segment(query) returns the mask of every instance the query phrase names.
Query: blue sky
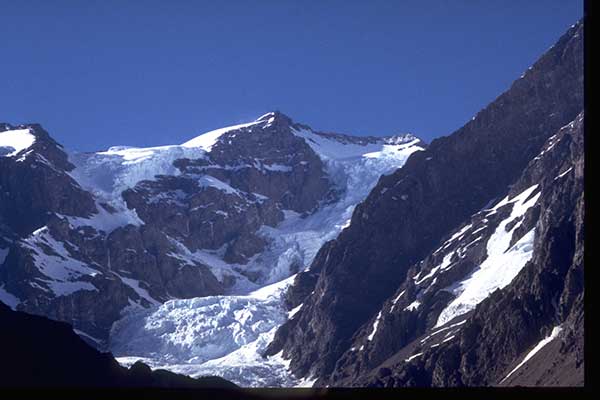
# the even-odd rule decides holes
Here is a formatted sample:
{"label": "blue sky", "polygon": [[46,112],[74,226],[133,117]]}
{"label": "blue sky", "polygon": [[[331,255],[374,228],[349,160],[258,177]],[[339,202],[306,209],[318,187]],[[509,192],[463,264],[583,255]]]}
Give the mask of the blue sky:
{"label": "blue sky", "polygon": [[508,87],[582,15],[582,2],[573,0],[433,1],[388,0],[384,1],[282,0],[211,1],[195,0],[16,1],[0,0],[0,122],[18,123],[39,122],[60,142],[72,150],[98,150],[114,145],[144,146],[181,143],[205,131],[254,119],[264,113],[276,109],[319,130],[362,135],[383,135],[411,132],[427,140],[455,131]]}

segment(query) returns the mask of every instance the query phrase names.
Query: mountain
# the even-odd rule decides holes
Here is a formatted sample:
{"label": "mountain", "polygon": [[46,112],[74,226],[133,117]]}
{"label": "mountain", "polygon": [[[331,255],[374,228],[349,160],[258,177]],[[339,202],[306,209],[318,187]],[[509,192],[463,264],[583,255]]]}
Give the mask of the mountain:
{"label": "mountain", "polygon": [[[372,325],[357,335],[353,349],[342,356],[331,379],[336,384],[391,386],[430,385],[438,386],[541,385],[570,386],[583,384],[583,210],[583,112],[577,118],[548,139],[539,154],[531,161],[505,197],[491,207],[477,212],[424,261],[415,266],[402,286],[384,305]],[[351,376],[361,376],[356,382]],[[365,347],[357,352],[358,345]]]}
{"label": "mountain", "polygon": [[362,137],[318,132],[278,112],[271,112],[251,122],[211,131],[179,145],[144,148],[117,146],[101,152],[77,153],[64,149],[39,125],[0,125],[0,238],[0,299],[14,309],[70,323],[87,343],[103,351],[110,350],[127,366],[141,358],[153,367],[165,367],[196,376],[219,374],[243,385],[291,385],[298,382],[282,367],[284,359],[272,359],[266,367],[261,354],[276,330],[288,317],[284,295],[295,274],[307,269],[320,247],[344,229],[355,206],[367,196],[382,174],[393,173],[414,152],[423,150],[426,144],[410,134],[382,137]]}
{"label": "mountain", "polygon": [[546,53],[502,94],[458,130],[427,145],[411,134],[382,137],[358,136],[319,132],[275,110],[250,122],[206,132],[180,145],[140,148],[119,145],[100,152],[79,153],[66,150],[38,124],[17,125],[0,122],[0,301],[12,308],[0,307],[4,341],[16,370],[6,381],[26,382],[42,367],[55,373],[36,378],[39,384],[102,386],[111,380],[120,386],[191,385],[222,381],[196,380],[150,369],[164,369],[192,377],[219,376],[242,386],[266,387],[329,386],[359,387],[458,386],[577,386],[583,384],[584,275],[583,22],[573,25]]}
{"label": "mountain", "polygon": [[308,271],[299,275],[289,293],[290,305],[299,309],[279,330],[265,353],[287,359],[294,374],[324,386],[582,385],[583,381],[583,133],[583,24],[579,22],[568,30],[520,79],[464,126],[447,137],[436,139],[423,151],[413,154],[401,169],[381,178],[367,198],[355,208],[350,224],[336,239],[322,247]]}

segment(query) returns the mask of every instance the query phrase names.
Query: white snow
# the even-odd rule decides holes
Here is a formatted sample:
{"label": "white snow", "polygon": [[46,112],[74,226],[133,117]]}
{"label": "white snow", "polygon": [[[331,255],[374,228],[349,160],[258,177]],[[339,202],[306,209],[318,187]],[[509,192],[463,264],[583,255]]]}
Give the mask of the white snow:
{"label": "white snow", "polygon": [[280,282],[262,288],[244,296],[218,296],[181,300],[172,300],[152,309],[130,314],[113,325],[110,340],[111,350],[121,362],[131,362],[138,358],[148,362],[152,367],[163,368],[193,376],[218,375],[244,386],[293,386],[299,382],[287,371],[286,361],[274,356],[265,361],[260,355],[271,341],[276,330],[288,317],[281,298],[285,290],[293,281],[293,276]]}
{"label": "white snow", "polygon": [[86,226],[92,227],[97,231],[103,231],[109,235],[116,228],[130,224],[136,226],[140,226],[145,223],[140,219],[135,210],[130,209],[122,202],[116,201],[112,203],[115,207],[116,213],[109,213],[105,208],[98,203],[96,203],[97,213],[87,217],[80,217],[68,216],[56,213],[55,214],[62,218],[66,218],[71,226],[74,228],[80,228]]}
{"label": "white snow", "polygon": [[11,157],[30,147],[35,143],[36,139],[28,128],[24,129],[11,130],[0,132],[0,157]]}
{"label": "white snow", "polygon": [[188,148],[181,146],[162,146],[147,148],[127,148],[119,147],[96,153],[74,153],[69,155],[69,160],[77,167],[68,174],[75,179],[83,188],[91,192],[98,198],[111,204],[120,200],[121,191],[134,187],[141,180],[152,180],[157,175],[179,175],[180,171],[172,164],[175,160],[183,158],[197,159],[203,157],[205,153],[201,148]]}
{"label": "white snow", "polygon": [[[353,143],[343,143],[332,137],[323,136],[307,129],[300,129],[292,131],[298,136],[302,137],[321,158],[328,160],[342,160],[354,158],[373,158],[377,159],[386,158],[397,158],[400,156],[408,157],[412,152],[423,150],[420,146],[416,146],[420,141],[415,138],[410,138],[406,143],[391,143],[394,142],[382,138],[379,142],[363,144]],[[396,153],[402,153],[401,155]]]}
{"label": "white snow", "polygon": [[404,310],[410,311],[414,311],[418,309],[420,307],[421,303],[419,300],[416,300],[411,303],[411,304],[406,307],[405,308]]}
{"label": "white snow", "polygon": [[559,174],[559,175],[554,178],[554,180],[557,180],[561,178],[570,172],[573,168],[574,167],[571,167],[569,168],[565,171]]}
{"label": "white snow", "polygon": [[[394,171],[405,163],[410,154],[423,149],[410,143],[396,145],[400,150],[393,152],[382,152],[380,157],[363,157],[364,154],[385,146],[383,140],[378,145],[368,145],[344,144],[332,139],[324,138],[310,131],[295,131],[299,136],[304,138],[322,158],[329,176],[342,194],[340,199],[334,203],[323,205],[314,213],[304,217],[287,209],[285,220],[276,227],[262,226],[261,233],[270,243],[268,249],[243,267],[248,271],[258,271],[263,277],[260,282],[264,284],[273,283],[290,275],[290,268],[294,263],[303,269],[308,267],[324,243],[335,238],[341,231],[349,226],[352,214],[356,205],[365,198],[376,184],[380,176]],[[311,140],[318,141],[319,146],[315,145]]]}
{"label": "white snow", "polygon": [[[451,290],[457,296],[439,315],[436,327],[443,325],[454,318],[471,310],[497,289],[502,289],[512,281],[533,255],[533,244],[535,232],[535,228],[526,233],[519,241],[509,248],[510,242],[514,231],[520,226],[521,222],[516,223],[507,233],[506,226],[512,221],[524,215],[529,208],[535,205],[541,193],[541,191],[528,200],[527,199],[537,188],[536,184],[521,193],[510,201],[502,200],[501,204],[512,204],[512,211],[509,217],[502,221],[490,237],[487,243],[487,257],[480,266],[465,279],[455,284]],[[497,210],[498,206],[493,208]]]}
{"label": "white snow", "polygon": [[22,302],[19,298],[14,295],[10,293],[4,288],[5,284],[1,284],[3,285],[0,285],[0,302],[1,302],[8,306],[13,310],[16,310],[16,307]]}
{"label": "white snow", "polygon": [[379,324],[382,317],[382,311],[379,311],[379,312],[373,324],[371,333],[369,335],[367,338],[367,341],[372,341],[377,331],[378,327]]}
{"label": "white snow", "polygon": [[288,312],[288,319],[292,319],[300,310],[302,308],[303,304],[301,304],[299,305]]}
{"label": "white snow", "polygon": [[424,352],[420,352],[410,356],[409,358],[405,359],[405,362],[409,362],[414,359],[422,355],[423,353]]}
{"label": "white snow", "polygon": [[297,385],[293,386],[295,387],[300,388],[311,388],[313,385],[318,379],[318,378],[311,377],[307,377],[300,380]]}
{"label": "white snow", "polygon": [[235,130],[252,126],[261,123],[261,116],[258,120],[251,122],[227,127],[218,129],[205,133],[190,140],[180,145],[184,147],[200,148],[207,152],[211,151],[211,150],[214,145],[218,141],[219,137],[228,132]]}
{"label": "white snow", "polygon": [[142,298],[146,300],[151,304],[156,305],[160,305],[161,303],[152,297],[148,292],[148,291],[140,286],[141,281],[130,278],[127,278],[113,272],[120,278],[123,283],[130,287]]}
{"label": "white snow", "polygon": [[472,228],[472,224],[468,224],[461,229],[450,237],[445,243],[445,244],[449,244],[458,239],[462,238],[462,237],[468,230]]}
{"label": "white snow", "polygon": [[198,184],[203,187],[213,187],[217,189],[225,192],[229,194],[235,194],[240,195],[238,190],[225,183],[220,180],[209,175],[202,175],[198,180]]}
{"label": "white snow", "polygon": [[515,372],[520,368],[530,359],[545,346],[557,337],[563,328],[559,324],[559,326],[554,327],[550,335],[543,339],[526,355],[522,361],[501,380],[500,383],[504,382],[507,379]]}
{"label": "white snow", "polygon": [[448,342],[449,341],[455,338],[455,335],[452,335],[448,337],[443,340],[442,343]]}
{"label": "white snow", "polygon": [[262,168],[263,168],[270,171],[283,172],[290,172],[292,171],[292,167],[284,165],[278,164],[262,164]]}
{"label": "white snow", "polygon": [[395,307],[397,302],[398,302],[405,292],[405,290],[403,290],[397,297],[392,300],[392,306],[390,308],[390,314],[394,309]]}
{"label": "white snow", "polygon": [[448,269],[451,265],[451,259],[455,252],[451,252],[444,256],[444,257],[440,264],[432,268],[428,274],[420,279],[420,273],[413,278],[416,285],[418,285],[434,276],[439,270],[444,270]]}
{"label": "white snow", "polygon": [[426,342],[428,340],[432,337],[440,333],[453,328],[463,325],[467,321],[465,318],[465,320],[455,323],[432,332],[427,336],[420,341],[422,343]]}
{"label": "white snow", "polygon": [[[57,241],[51,236],[46,226],[37,230],[22,242],[23,246],[31,250],[35,267],[49,279],[36,278],[36,280],[44,283],[48,286],[55,296],[65,296],[81,290],[98,290],[95,286],[88,281],[81,280],[82,277],[92,277],[101,272],[90,267],[77,259],[73,258],[62,242]],[[53,254],[46,254],[43,248],[48,248],[52,250]]]}

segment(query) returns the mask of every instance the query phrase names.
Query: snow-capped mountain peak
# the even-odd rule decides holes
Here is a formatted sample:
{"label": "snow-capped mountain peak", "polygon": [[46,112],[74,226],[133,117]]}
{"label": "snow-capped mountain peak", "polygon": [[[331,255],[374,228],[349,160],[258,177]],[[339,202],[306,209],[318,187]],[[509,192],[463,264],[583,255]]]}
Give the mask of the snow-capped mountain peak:
{"label": "snow-capped mountain peak", "polygon": [[[263,366],[261,354],[278,326],[287,318],[282,292],[265,300],[255,290],[284,282],[310,265],[321,246],[347,227],[355,206],[367,196],[382,174],[388,174],[401,167],[412,153],[423,149],[419,140],[412,137],[363,137],[319,132],[300,124],[276,110],[251,121],[207,132],[182,144],[151,147],[114,146],[96,153],[69,153],[54,141],[40,127],[24,126],[36,137],[26,163],[18,163],[10,157],[0,157],[6,168],[0,171],[0,177],[15,185],[19,179],[45,179],[51,171],[57,178],[40,187],[44,199],[59,195],[55,203],[38,205],[35,213],[25,209],[17,196],[2,203],[31,216],[32,222],[25,227],[16,216],[7,227],[18,226],[23,230],[6,242],[0,234],[0,251],[3,261],[2,270],[29,274],[26,278],[12,279],[17,273],[0,275],[1,296],[16,308],[71,322],[95,346],[110,350],[109,332],[114,322],[123,319],[119,331],[151,336],[160,331],[136,325],[143,320],[133,315],[155,315],[156,307],[165,315],[184,312],[200,316],[218,305],[224,309],[215,313],[230,330],[219,335],[216,330],[207,331],[201,342],[207,346],[217,346],[229,333],[231,346],[191,361],[167,350],[150,364],[180,361],[191,374],[210,370],[223,372],[237,382],[256,385],[276,370],[281,370],[286,361],[276,357]],[[174,348],[165,335],[147,340],[136,339],[135,355],[118,346],[119,357],[153,357],[143,343],[159,343],[162,349]],[[247,369],[230,364],[243,354]],[[253,369],[251,381],[244,381],[240,375]],[[60,201],[64,198],[73,199],[69,204]]]}
{"label": "snow-capped mountain peak", "polygon": [[25,128],[26,129],[20,129],[8,130],[0,132],[0,157],[11,157],[32,146],[36,139],[29,129]]}
{"label": "snow-capped mountain peak", "polygon": [[218,129],[204,133],[192,139],[185,142],[180,146],[187,147],[195,147],[210,152],[212,148],[221,137],[226,133],[241,132],[251,132],[253,129],[243,129],[246,128],[251,128],[255,127],[259,129],[265,129],[271,127],[284,128],[289,127],[292,123],[292,119],[278,111],[271,111],[259,117],[255,121],[235,125]]}

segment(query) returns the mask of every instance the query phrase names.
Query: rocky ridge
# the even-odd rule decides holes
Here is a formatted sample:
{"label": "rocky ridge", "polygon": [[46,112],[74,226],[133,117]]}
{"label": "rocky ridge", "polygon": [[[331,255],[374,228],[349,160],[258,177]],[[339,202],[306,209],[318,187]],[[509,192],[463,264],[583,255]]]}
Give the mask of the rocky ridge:
{"label": "rocky ridge", "polygon": [[[549,138],[577,117],[583,106],[583,26],[581,22],[574,26],[519,79],[504,93],[455,133],[432,142],[427,149],[412,156],[401,170],[382,178],[364,202],[355,209],[350,226],[334,241],[321,249],[310,269],[290,292],[290,305],[301,306],[293,318],[280,328],[266,354],[281,353],[290,363],[293,372],[299,376],[317,378],[317,385],[359,385],[364,374],[407,346],[436,324],[445,306],[453,300],[453,290],[440,290],[462,278],[483,262],[486,255],[485,241],[502,220],[511,231],[510,246],[529,246],[532,234],[523,243],[519,243],[536,223],[538,208],[528,203],[524,215],[506,221],[511,208],[500,209],[486,221],[477,212],[492,205],[504,196],[534,158],[539,155]],[[410,371],[405,373],[407,381],[395,380],[390,384],[443,385],[478,384],[476,380],[445,377],[446,381],[410,380],[417,377]],[[540,193],[536,187],[528,194],[524,186],[510,195],[523,194],[524,198],[518,199],[519,208]],[[394,330],[379,329],[396,300]],[[446,328],[461,321],[443,320],[439,327]],[[531,336],[539,337],[539,330],[533,330]],[[388,340],[376,341],[379,334]]]}

